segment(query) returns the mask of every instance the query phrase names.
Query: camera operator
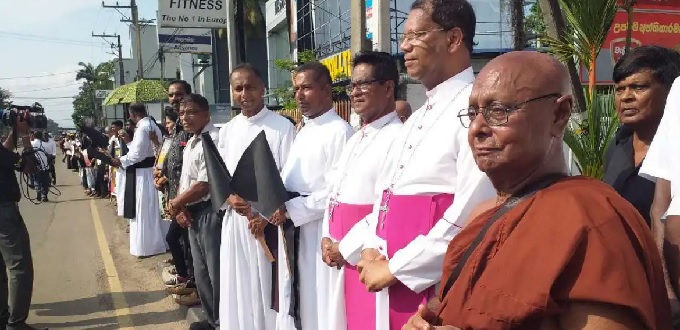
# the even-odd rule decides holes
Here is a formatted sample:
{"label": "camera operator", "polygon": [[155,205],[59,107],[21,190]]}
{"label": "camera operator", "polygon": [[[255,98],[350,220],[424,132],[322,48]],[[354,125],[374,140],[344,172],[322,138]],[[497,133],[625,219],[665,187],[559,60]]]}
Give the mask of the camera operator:
{"label": "camera operator", "polygon": [[[32,151],[29,136],[30,128],[26,119],[28,111],[21,111],[18,115],[14,124],[14,130],[6,139],[0,149],[0,263],[2,263],[0,271],[0,329],[34,329],[25,323],[28,317],[31,302],[34,274],[29,236],[27,229],[19,210],[18,203],[21,198],[21,194],[15,171],[23,172],[29,175],[35,173],[35,156]],[[12,152],[15,148],[15,133],[21,140],[24,147],[24,152],[22,156]]]}
{"label": "camera operator", "polygon": [[34,134],[35,137],[31,144],[33,148],[37,159],[39,160],[36,165],[37,169],[37,173],[35,175],[35,180],[37,184],[37,201],[48,202],[47,194],[49,190],[51,180],[50,177],[50,164],[53,160],[56,153],[56,146],[49,144],[44,132],[39,131]]}

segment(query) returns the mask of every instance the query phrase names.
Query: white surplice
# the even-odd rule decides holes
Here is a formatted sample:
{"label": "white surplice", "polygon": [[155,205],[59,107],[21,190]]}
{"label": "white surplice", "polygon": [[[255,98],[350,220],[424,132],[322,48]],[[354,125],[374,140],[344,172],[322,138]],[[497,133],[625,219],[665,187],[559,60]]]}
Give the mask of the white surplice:
{"label": "white surplice", "polygon": [[[334,202],[358,205],[371,205],[381,196],[375,192],[375,185],[377,178],[382,170],[384,161],[387,156],[389,148],[403,125],[396,113],[392,112],[366,125],[353,135],[347,143],[332,173],[329,203]],[[345,275],[343,270],[328,266],[319,258],[317,290],[319,329],[338,330],[347,330],[345,307],[344,279]],[[359,221],[340,242],[340,253],[344,247],[363,243],[366,233],[369,229],[365,221]],[[337,242],[337,238],[332,236],[329,231],[329,212],[327,208],[323,218],[322,231],[322,237],[328,237]],[[349,259],[348,263],[356,266],[357,260]]]}
{"label": "white surplice", "polygon": [[[276,322],[276,313],[271,307],[271,263],[267,260],[262,246],[253,236],[248,228],[248,220],[227,206],[222,226],[220,261],[220,315],[225,316],[220,319],[220,329],[237,330],[242,329],[263,330],[274,329]],[[282,116],[266,108],[250,118],[240,114],[220,129],[218,148],[230,173],[233,174],[244,151],[260,132],[264,131],[279,171],[284,164],[295,136],[295,128],[291,122]]]}
{"label": "white surplice", "polygon": [[[350,125],[332,109],[317,117],[306,120],[305,125],[298,133],[282,171],[282,178],[288,191],[300,193],[302,195],[285,203],[288,213],[295,226],[300,228],[300,239],[298,256],[300,300],[300,312],[302,328],[306,330],[319,329],[319,320],[317,316],[317,290],[326,288],[317,287],[317,274],[316,270],[320,257],[321,223],[325,212],[330,191],[329,173],[339,158],[348,139],[354,132]],[[281,235],[279,235],[278,272],[280,281],[279,292],[279,308],[276,330],[295,330],[294,320],[289,314],[291,294],[291,279],[287,266],[285,249]]]}
{"label": "white surplice", "polygon": [[[477,167],[468,143],[468,134],[457,116],[460,110],[468,107],[474,74],[471,67],[426,92],[428,101],[409,118],[391,147],[375,186],[377,195],[390,188],[395,195],[427,195],[445,193],[455,195],[453,203],[446,211],[443,218],[437,221],[427,235],[419,235],[405,247],[395,253],[389,262],[389,270],[400,282],[413,291],[419,293],[436,284],[440,281],[444,256],[450,241],[460,230],[473,208],[481,202],[495,196],[495,190],[486,176]],[[381,197],[374,202],[373,212],[365,218],[370,230],[364,245],[345,246],[343,255],[348,255],[350,260],[359,260],[362,249],[373,248],[387,254],[386,242],[375,234],[381,205]],[[389,329],[389,296],[386,288],[376,295],[376,330]]]}
{"label": "white surplice", "polygon": [[639,171],[640,175],[654,180],[660,178],[671,182],[671,202],[666,215],[680,215],[680,198],[674,198],[676,193],[680,187],[680,153],[676,152],[680,149],[680,104],[680,76],[674,82],[669,92],[663,116],[652,141]]}
{"label": "white surplice", "polygon": [[[167,222],[162,221],[159,210],[159,202],[157,196],[157,191],[153,183],[153,168],[138,168],[136,172],[136,217],[130,220],[130,253],[134,256],[149,256],[167,252],[165,237],[168,227]],[[159,128],[148,116],[138,121],[133,139],[129,145],[129,152],[124,156],[120,157],[121,166],[122,170],[149,157],[155,157],[152,144],[149,137],[150,132],[155,132],[157,136],[162,136]],[[119,192],[124,193],[124,181]]]}

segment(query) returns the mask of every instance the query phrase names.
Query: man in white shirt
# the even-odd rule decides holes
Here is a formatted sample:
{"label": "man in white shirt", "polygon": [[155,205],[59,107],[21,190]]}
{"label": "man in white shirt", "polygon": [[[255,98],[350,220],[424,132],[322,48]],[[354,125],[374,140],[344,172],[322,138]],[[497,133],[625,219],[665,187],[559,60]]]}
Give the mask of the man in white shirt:
{"label": "man in white shirt", "polygon": [[282,178],[286,188],[295,197],[286,202],[284,207],[274,214],[272,221],[275,225],[280,225],[285,238],[279,237],[278,275],[279,311],[276,328],[280,330],[297,329],[313,330],[318,329],[317,296],[317,274],[316,269],[321,256],[319,246],[321,239],[321,223],[326,209],[330,185],[326,176],[339,158],[348,138],[353,134],[353,130],[349,124],[336,114],[332,102],[332,83],[330,73],[325,66],[317,62],[310,62],[297,68],[293,81],[296,103],[303,114],[307,119],[296,137],[282,171]]}
{"label": "man in white shirt", "polygon": [[680,287],[680,254],[677,247],[680,246],[680,197],[676,196],[680,190],[680,154],[675,151],[680,149],[680,132],[678,128],[680,124],[680,78],[676,78],[668,94],[663,116],[639,171],[640,175],[650,177],[656,181],[655,194],[651,209],[651,225],[657,246],[663,253],[664,266],[667,271],[667,286],[672,309],[676,319],[680,309],[677,291]]}
{"label": "man in white shirt", "polygon": [[132,103],[129,108],[130,118],[135,122],[137,127],[128,151],[124,156],[112,159],[111,164],[125,171],[125,182],[123,206],[123,216],[130,220],[130,253],[134,256],[140,257],[156,255],[166,252],[167,247],[164,238],[166,226],[161,220],[157,192],[153,183],[153,167],[155,163],[155,156],[149,136],[152,131],[158,136],[162,136],[158,126],[147,114],[146,105],[139,103]]}
{"label": "man in white shirt", "polygon": [[[190,330],[214,329],[220,327],[219,309],[220,295],[220,284],[219,273],[220,269],[221,219],[211,208],[208,179],[203,150],[203,133],[208,133],[214,142],[219,143],[219,131],[211,122],[208,100],[197,94],[186,94],[181,101],[179,110],[180,121],[187,132],[194,134],[188,141],[183,152],[183,162],[178,195],[168,203],[168,212],[171,218],[175,217],[180,226],[189,227],[189,235],[197,292],[207,316],[207,322],[198,322],[190,325]],[[229,314],[225,317],[235,317]]]}
{"label": "man in white shirt", "polygon": [[[263,330],[274,329],[276,322],[276,313],[272,308],[272,264],[267,260],[262,245],[252,233],[262,233],[269,222],[259,218],[250,220],[238,213],[249,214],[239,207],[246,203],[240,196],[234,194],[227,199],[228,207],[222,223],[221,258],[221,286],[220,315],[230,315],[220,323],[222,329],[242,329]],[[258,70],[249,64],[241,64],[232,71],[230,78],[232,93],[236,104],[241,107],[241,113],[235,117],[220,129],[218,149],[230,173],[234,174],[243,153],[259,133],[264,131],[275,161],[280,172],[287,157],[295,135],[295,128],[289,120],[265,107],[264,100],[265,84]],[[275,232],[277,228],[269,226]]]}
{"label": "man in white shirt", "polygon": [[49,133],[45,132],[45,136],[47,137],[47,141],[44,143],[48,158],[49,171],[52,185],[56,185],[56,174],[55,163],[57,152],[57,147],[56,142],[53,138]]}
{"label": "man in white shirt", "polygon": [[[440,280],[444,256],[449,242],[462,228],[471,210],[479,203],[496,195],[488,179],[477,167],[468,144],[468,134],[457,116],[461,109],[467,108],[472,85],[475,78],[470,59],[475,31],[476,18],[472,7],[466,0],[415,0],[404,26],[404,33],[401,44],[408,74],[422,83],[427,89],[427,103],[409,118],[391,147],[376,185],[377,192],[382,196],[374,203],[373,212],[365,218],[373,229],[363,248],[362,259],[358,265],[362,279],[368,290],[376,292],[376,329],[400,329],[417,310],[419,305],[424,303],[435,294],[435,286]],[[355,258],[361,248],[342,252]]]}
{"label": "man in white shirt", "polygon": [[363,218],[371,212],[374,201],[381,196],[375,189],[375,184],[391,145],[403,125],[395,109],[396,90],[399,80],[399,74],[396,64],[390,54],[381,52],[358,53],[352,61],[353,69],[351,81],[346,92],[351,98],[355,112],[361,116],[361,121],[365,124],[348,141],[332,174],[329,204],[323,220],[322,231],[321,252],[324,264],[317,269],[318,305],[319,329],[337,330],[375,328],[375,294],[368,292],[361,282],[356,267],[357,259],[345,261],[342,251],[348,249],[344,246],[362,246],[369,228]]}

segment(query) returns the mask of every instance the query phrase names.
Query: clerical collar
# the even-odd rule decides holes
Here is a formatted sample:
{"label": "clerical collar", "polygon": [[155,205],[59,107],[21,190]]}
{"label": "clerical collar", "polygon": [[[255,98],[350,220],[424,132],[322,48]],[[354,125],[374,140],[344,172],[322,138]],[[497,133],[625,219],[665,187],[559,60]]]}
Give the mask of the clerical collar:
{"label": "clerical collar", "polygon": [[393,111],[371,122],[364,125],[363,124],[362,130],[366,133],[381,129],[383,127],[389,122],[396,118],[397,118],[397,114]]}
{"label": "clerical collar", "polygon": [[474,72],[472,67],[468,67],[468,68],[448,79],[436,86],[432,89],[426,92],[427,99],[429,104],[436,104],[440,100],[444,99],[456,94],[458,90],[463,88],[475,80]]}
{"label": "clerical collar", "polygon": [[266,116],[270,110],[265,106],[256,114],[250,117],[248,117],[244,115],[243,116],[249,123],[253,123]]}
{"label": "clerical collar", "polygon": [[331,109],[323,114],[318,116],[314,118],[308,118],[305,122],[305,126],[310,125],[321,125],[330,121],[332,118],[337,116],[337,115],[334,108],[331,108]]}

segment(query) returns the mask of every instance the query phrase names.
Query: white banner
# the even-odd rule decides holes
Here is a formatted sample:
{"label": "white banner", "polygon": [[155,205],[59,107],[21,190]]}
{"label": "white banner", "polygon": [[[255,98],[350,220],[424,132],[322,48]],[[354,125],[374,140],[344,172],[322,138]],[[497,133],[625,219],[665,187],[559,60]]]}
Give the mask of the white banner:
{"label": "white banner", "polygon": [[216,28],[225,28],[228,26],[227,21],[229,16],[226,9],[226,2],[231,0],[159,0],[158,10],[159,22],[160,27],[193,27]]}

